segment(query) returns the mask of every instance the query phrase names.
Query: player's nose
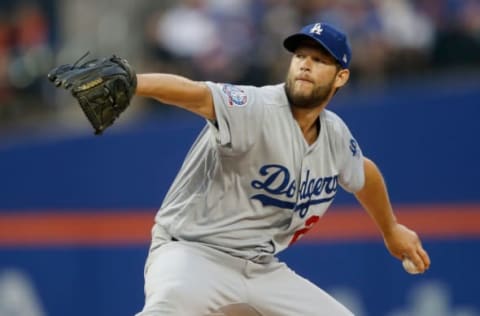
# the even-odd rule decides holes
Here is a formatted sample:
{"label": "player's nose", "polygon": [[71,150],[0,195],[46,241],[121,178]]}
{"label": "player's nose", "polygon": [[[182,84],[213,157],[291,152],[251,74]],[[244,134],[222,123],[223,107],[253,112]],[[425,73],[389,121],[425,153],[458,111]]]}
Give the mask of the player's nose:
{"label": "player's nose", "polygon": [[305,71],[311,71],[312,61],[310,57],[305,57],[307,58],[302,59],[300,63],[300,70]]}

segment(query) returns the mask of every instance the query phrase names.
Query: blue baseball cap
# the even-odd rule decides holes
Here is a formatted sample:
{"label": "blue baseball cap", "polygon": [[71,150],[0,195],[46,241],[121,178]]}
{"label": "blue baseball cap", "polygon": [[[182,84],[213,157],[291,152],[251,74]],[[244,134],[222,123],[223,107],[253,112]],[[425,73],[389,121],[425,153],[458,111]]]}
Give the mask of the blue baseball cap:
{"label": "blue baseball cap", "polygon": [[312,39],[318,43],[323,47],[338,61],[342,68],[348,68],[351,58],[351,50],[346,34],[337,29],[331,25],[326,23],[314,23],[306,26],[301,29],[300,32],[294,34],[286,38],[283,43],[284,47],[290,52],[294,52],[303,39]]}

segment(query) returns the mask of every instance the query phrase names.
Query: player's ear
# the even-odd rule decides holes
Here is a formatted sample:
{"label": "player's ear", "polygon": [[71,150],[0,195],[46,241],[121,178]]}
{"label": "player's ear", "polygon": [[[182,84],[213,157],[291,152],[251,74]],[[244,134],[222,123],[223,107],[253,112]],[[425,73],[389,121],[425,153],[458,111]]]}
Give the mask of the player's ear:
{"label": "player's ear", "polygon": [[344,86],[348,81],[349,79],[350,73],[349,69],[340,69],[337,73],[334,84],[335,89],[336,88],[340,88]]}

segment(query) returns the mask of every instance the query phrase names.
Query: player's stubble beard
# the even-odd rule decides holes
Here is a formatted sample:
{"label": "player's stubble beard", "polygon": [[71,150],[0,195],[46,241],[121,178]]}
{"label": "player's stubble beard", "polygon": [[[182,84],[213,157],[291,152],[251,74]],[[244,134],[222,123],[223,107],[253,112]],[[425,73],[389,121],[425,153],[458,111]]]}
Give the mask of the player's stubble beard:
{"label": "player's stubble beard", "polygon": [[288,74],[285,83],[284,88],[288,99],[291,106],[294,107],[307,109],[310,108],[314,108],[324,103],[330,96],[334,84],[335,76],[333,77],[331,81],[323,85],[319,85],[314,87],[310,94],[305,94],[295,93],[295,87],[294,89],[295,79],[293,75]]}

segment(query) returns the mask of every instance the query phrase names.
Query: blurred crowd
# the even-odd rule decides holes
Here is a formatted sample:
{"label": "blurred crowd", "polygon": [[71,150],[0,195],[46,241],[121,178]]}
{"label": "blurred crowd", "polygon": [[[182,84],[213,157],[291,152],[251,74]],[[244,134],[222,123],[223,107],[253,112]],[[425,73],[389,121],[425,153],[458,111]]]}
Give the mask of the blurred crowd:
{"label": "blurred crowd", "polygon": [[52,60],[52,24],[53,18],[47,14],[52,11],[47,0],[41,3],[34,1],[0,1],[0,122],[6,124],[8,119],[29,115],[33,112],[45,112],[49,103],[44,100],[45,94],[42,90],[42,80]]}
{"label": "blurred crowd", "polygon": [[357,82],[381,82],[404,74],[419,73],[429,69],[456,66],[480,66],[480,0],[269,0],[186,0],[175,1],[163,11],[154,12],[148,19],[146,34],[152,63],[164,64],[160,68],[180,70],[197,78],[259,84],[283,79],[287,56],[281,46],[283,39],[303,25],[318,21],[328,22],[338,26],[349,34],[353,52],[352,69]]}
{"label": "blurred crowd", "polygon": [[[283,81],[289,57],[282,47],[282,40],[303,25],[316,21],[322,21],[334,24],[349,34],[353,54],[352,65],[352,84],[360,86],[382,84],[407,76],[415,76],[442,70],[471,70],[480,68],[480,0],[178,0],[136,0],[137,16],[125,14],[120,18],[126,21],[131,20],[141,42],[135,49],[135,53],[127,56],[137,62],[137,70],[152,72],[171,72],[188,76],[194,79],[259,85]],[[63,8],[59,0],[40,0],[12,1],[0,0],[0,123],[24,116],[32,111],[44,111],[54,115],[58,109],[51,97],[51,89],[46,86],[45,73],[55,64],[68,33],[57,36],[58,30],[72,21],[66,18],[55,21],[55,15],[61,17]],[[126,42],[113,29],[106,32]],[[91,2],[90,10],[95,10],[95,2]],[[71,58],[80,56],[83,52],[78,51]],[[112,0],[111,6],[122,5]],[[88,3],[79,1],[77,6]]]}

